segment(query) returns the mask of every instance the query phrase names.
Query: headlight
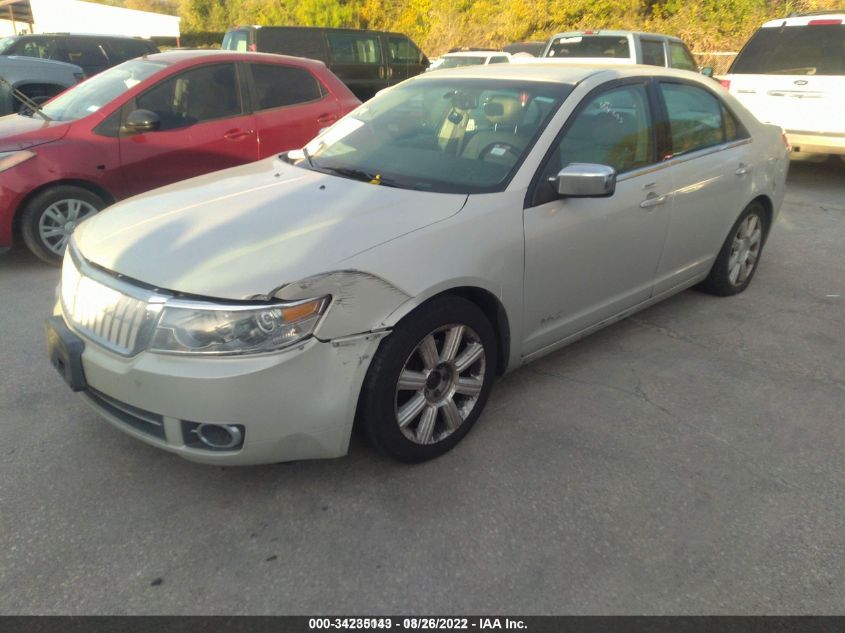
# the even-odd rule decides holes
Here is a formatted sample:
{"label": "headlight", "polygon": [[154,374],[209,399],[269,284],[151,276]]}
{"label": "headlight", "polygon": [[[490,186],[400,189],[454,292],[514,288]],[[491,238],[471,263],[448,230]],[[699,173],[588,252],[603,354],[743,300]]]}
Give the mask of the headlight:
{"label": "headlight", "polygon": [[20,151],[4,152],[0,152],[0,173],[22,163],[36,156],[35,152],[27,150],[18,150]]}
{"label": "headlight", "polygon": [[304,301],[270,304],[258,307],[250,306],[220,306],[192,305],[187,302],[167,304],[163,309],[150,345],[152,351],[173,353],[230,355],[269,352],[290,346],[310,336],[329,303],[328,296]]}

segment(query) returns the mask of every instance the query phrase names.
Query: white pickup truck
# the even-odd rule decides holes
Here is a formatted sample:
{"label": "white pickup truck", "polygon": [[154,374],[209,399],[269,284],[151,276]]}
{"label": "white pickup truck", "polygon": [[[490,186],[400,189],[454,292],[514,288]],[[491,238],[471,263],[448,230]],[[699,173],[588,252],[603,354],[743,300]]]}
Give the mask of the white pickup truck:
{"label": "white pickup truck", "polygon": [[788,17],[767,22],[747,42],[722,80],[722,84],[762,122],[779,125],[785,131],[794,153],[845,155],[845,10]]}

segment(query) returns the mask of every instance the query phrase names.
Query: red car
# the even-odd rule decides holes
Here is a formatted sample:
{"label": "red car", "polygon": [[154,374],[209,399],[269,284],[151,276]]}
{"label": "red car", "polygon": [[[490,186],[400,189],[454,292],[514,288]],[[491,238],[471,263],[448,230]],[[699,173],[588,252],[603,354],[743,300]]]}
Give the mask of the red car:
{"label": "red car", "polygon": [[128,61],[73,87],[43,106],[42,112],[0,118],[0,251],[8,249],[17,233],[37,256],[49,262],[59,261],[74,225],[115,201],[180,180],[251,161],[305,145],[320,131],[359,105],[358,99],[321,62],[279,55],[198,50],[165,52]]}

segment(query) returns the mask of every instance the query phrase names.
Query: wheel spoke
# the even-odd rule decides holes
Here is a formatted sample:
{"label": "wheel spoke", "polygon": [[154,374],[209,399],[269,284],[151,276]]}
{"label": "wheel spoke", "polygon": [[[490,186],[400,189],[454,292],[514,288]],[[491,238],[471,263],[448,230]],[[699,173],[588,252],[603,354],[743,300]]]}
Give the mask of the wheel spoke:
{"label": "wheel spoke", "polygon": [[398,383],[398,390],[404,390],[419,391],[425,388],[426,380],[426,376],[424,373],[406,369],[405,368],[400,375]]}
{"label": "wheel spoke", "polygon": [[472,377],[462,377],[457,380],[455,388],[456,393],[471,396],[477,396],[481,391],[483,386],[483,382],[481,379]]}
{"label": "wheel spoke", "polygon": [[456,325],[448,331],[444,342],[443,349],[440,355],[440,362],[450,361],[454,359],[463,340],[465,328],[463,325]]}
{"label": "wheel spoke", "polygon": [[456,430],[463,422],[463,418],[454,400],[450,398],[441,408],[444,420],[449,431],[452,432]]}
{"label": "wheel spoke", "polygon": [[44,213],[43,220],[48,218],[53,221],[57,225],[63,225],[66,221],[66,217],[58,209],[55,205],[47,208]]}
{"label": "wheel spoke", "polygon": [[79,213],[81,206],[81,202],[78,200],[68,200],[66,204],[68,211],[67,217],[69,221],[74,221],[78,219]]}
{"label": "wheel spoke", "polygon": [[734,285],[737,285],[740,272],[741,265],[738,261],[730,267],[729,278],[730,282]]}
{"label": "wheel spoke", "polygon": [[465,350],[455,361],[455,365],[458,375],[470,367],[484,355],[484,347],[479,343],[471,343]]}
{"label": "wheel spoke", "polygon": [[425,369],[431,370],[439,363],[439,355],[437,349],[436,343],[432,335],[428,335],[423,339],[418,348],[419,353],[424,365]]}
{"label": "wheel spoke", "polygon": [[427,405],[422,415],[418,426],[416,432],[417,441],[422,444],[427,444],[431,443],[432,438],[437,416],[437,408],[432,405]]}
{"label": "wheel spoke", "polygon": [[400,428],[405,428],[417,417],[426,405],[426,400],[423,394],[418,392],[399,409],[398,414],[398,421]]}
{"label": "wheel spoke", "polygon": [[42,229],[41,234],[42,238],[50,238],[60,236],[64,234],[64,230],[61,228],[55,227],[46,228]]}

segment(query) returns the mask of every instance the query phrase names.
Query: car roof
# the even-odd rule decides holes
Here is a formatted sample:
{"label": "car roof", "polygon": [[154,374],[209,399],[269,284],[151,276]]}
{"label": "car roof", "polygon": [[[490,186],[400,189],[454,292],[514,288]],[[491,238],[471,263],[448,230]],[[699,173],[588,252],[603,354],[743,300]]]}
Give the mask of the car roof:
{"label": "car roof", "polygon": [[772,20],[763,24],[761,28],[778,28],[784,26],[805,26],[813,22],[835,20],[840,19],[845,26],[845,11],[835,12],[821,12],[813,14],[808,14],[788,17]]}
{"label": "car roof", "polygon": [[478,50],[476,51],[461,51],[450,53],[446,53],[441,56],[441,58],[448,57],[479,57],[502,56],[510,57],[512,54],[502,51],[494,51]]}
{"label": "car roof", "polygon": [[510,64],[466,66],[455,68],[438,70],[437,73],[424,74],[412,79],[424,81],[450,78],[520,80],[570,84],[574,84],[603,72],[608,80],[619,78],[642,76],[653,76],[685,79],[705,84],[709,82],[718,88],[713,81],[694,72],[648,65],[624,64],[586,64],[582,63],[546,64],[524,61],[516,57]]}
{"label": "car roof", "polygon": [[652,32],[631,31],[623,30],[591,30],[587,29],[582,31],[573,31],[556,33],[551,39],[568,36],[627,36],[632,35],[640,37],[657,37],[664,38],[676,41],[683,41],[675,36]]}
{"label": "car roof", "polygon": [[164,52],[146,55],[146,59],[174,64],[190,65],[195,61],[245,61],[279,63],[286,63],[306,67],[326,67],[322,61],[298,57],[268,53],[252,52],[241,52],[217,49],[173,49]]}

